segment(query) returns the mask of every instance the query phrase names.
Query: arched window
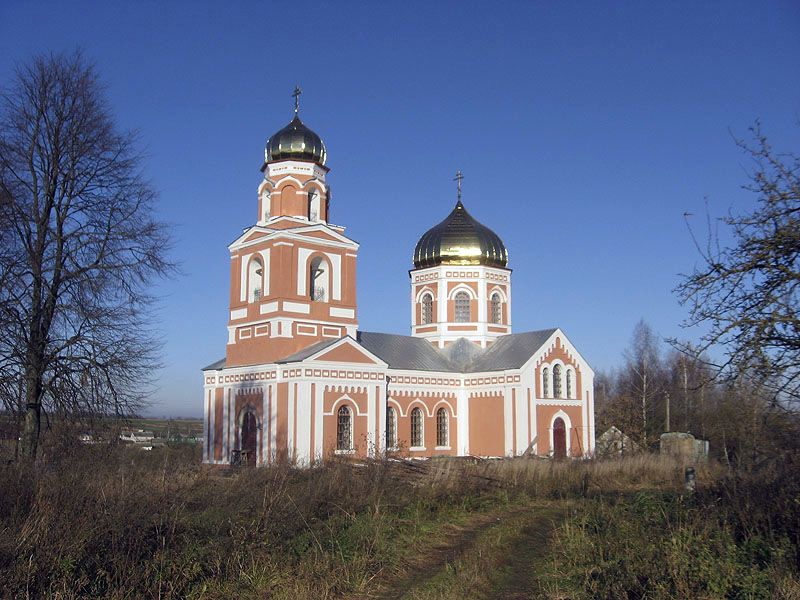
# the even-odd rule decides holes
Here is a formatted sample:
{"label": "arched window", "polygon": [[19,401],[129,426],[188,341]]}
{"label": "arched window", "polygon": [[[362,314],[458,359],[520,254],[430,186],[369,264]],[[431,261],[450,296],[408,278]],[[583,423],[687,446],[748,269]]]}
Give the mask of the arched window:
{"label": "arched window", "polygon": [[420,408],[416,407],[411,412],[411,447],[424,447],[423,417],[423,414]]}
{"label": "arched window", "polygon": [[449,426],[448,411],[444,408],[437,409],[436,418],[437,434],[436,445],[440,447],[447,447],[449,444],[449,432],[448,428]]}
{"label": "arched window", "polygon": [[566,378],[566,398],[570,399],[573,397],[572,390],[572,369],[567,369],[565,374]]}
{"label": "arched window", "polygon": [[549,369],[545,366],[542,371],[542,397],[545,398],[549,397]]}
{"label": "arched window", "polygon": [[421,324],[429,324],[433,322],[433,296],[429,293],[425,293],[422,298],[421,317]]}
{"label": "arched window", "polygon": [[346,406],[342,406],[338,409],[337,416],[337,451],[348,451],[353,449],[352,422],[352,414],[350,408]]}
{"label": "arched window", "polygon": [[263,289],[264,273],[263,266],[260,260],[256,258],[250,260],[248,267],[248,298],[249,302],[258,302],[262,295]]}
{"label": "arched window", "polygon": [[308,217],[310,221],[320,221],[321,214],[320,211],[320,193],[315,189],[313,189],[308,192],[309,202],[309,213]]}
{"label": "arched window", "polygon": [[491,322],[495,324],[502,324],[502,303],[501,298],[499,293],[496,292],[491,295]]}
{"label": "arched window", "polygon": [[312,301],[326,302],[329,298],[330,276],[330,268],[327,260],[321,257],[316,257],[311,261],[310,272],[310,296]]}
{"label": "arched window", "polygon": [[387,407],[386,418],[386,445],[387,449],[392,449],[397,447],[397,421],[395,408],[391,407]]}
{"label": "arched window", "polygon": [[561,366],[557,364],[553,368],[553,392],[555,398],[561,398],[562,396],[561,368]]}
{"label": "arched window", "polygon": [[467,323],[471,321],[471,308],[470,295],[463,291],[457,293],[454,298],[455,302],[455,322],[460,323]]}

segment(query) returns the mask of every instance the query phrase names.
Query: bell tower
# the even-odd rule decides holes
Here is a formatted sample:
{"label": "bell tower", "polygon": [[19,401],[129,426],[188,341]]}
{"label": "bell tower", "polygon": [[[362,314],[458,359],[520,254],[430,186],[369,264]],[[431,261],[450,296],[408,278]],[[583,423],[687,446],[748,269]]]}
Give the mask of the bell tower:
{"label": "bell tower", "polygon": [[231,257],[230,316],[228,325],[227,366],[271,363],[323,340],[356,335],[356,264],[358,244],[344,235],[344,227],[329,223],[330,189],[326,180],[328,172],[326,148],[321,138],[304,124],[299,117],[299,88],[294,89],[294,116],[290,123],[268,139],[262,168],[263,178],[257,189],[257,219],[229,247]]}
{"label": "bell tower", "polygon": [[449,216],[422,235],[415,248],[414,267],[409,273],[411,280],[411,323],[412,335],[427,339],[436,346],[442,348],[463,337],[485,348],[497,338],[511,333],[511,271],[508,267],[508,253],[500,237],[469,214],[462,202],[462,172],[458,171],[454,180],[457,181],[457,202]]}

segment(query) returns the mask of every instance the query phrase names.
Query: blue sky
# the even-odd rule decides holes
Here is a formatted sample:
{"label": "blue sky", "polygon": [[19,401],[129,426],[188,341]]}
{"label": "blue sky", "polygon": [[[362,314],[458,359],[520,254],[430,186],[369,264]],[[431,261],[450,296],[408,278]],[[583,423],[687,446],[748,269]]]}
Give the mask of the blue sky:
{"label": "blue sky", "polygon": [[359,319],[363,330],[408,333],[410,259],[418,236],[449,213],[455,201],[454,171],[464,170],[464,202],[469,211],[505,239],[513,271],[513,325],[515,332],[560,326],[597,370],[619,365],[635,322],[644,317],[661,336],[697,337],[678,325],[686,315],[671,290],[698,259],[682,216],[691,211],[702,235],[706,202],[713,216],[751,208],[755,197],[741,189],[749,164],[733,143],[757,118],[777,149],[797,151],[800,146],[800,5],[796,2],[591,2],[252,3],[248,2],[5,2],[0,5],[0,85],[8,82],[15,64],[38,52],[83,49],[101,73],[119,125],[138,129],[148,154],[145,171],[161,194],[159,212],[175,229],[175,258],[182,262],[183,276],[157,286],[162,299],[156,317],[165,336],[164,366],[152,414],[186,416],[201,414],[201,367],[225,355],[229,271],[227,244],[256,219],[256,193],[265,140],[291,119],[293,86],[303,87],[301,116],[328,144],[332,222],[346,226],[348,235],[360,242],[358,281]]}

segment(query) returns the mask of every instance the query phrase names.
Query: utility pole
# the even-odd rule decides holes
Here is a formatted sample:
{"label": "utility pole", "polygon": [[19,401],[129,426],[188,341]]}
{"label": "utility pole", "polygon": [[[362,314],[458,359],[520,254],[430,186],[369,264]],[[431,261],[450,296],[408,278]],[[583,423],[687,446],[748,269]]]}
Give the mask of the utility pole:
{"label": "utility pole", "polygon": [[685,430],[688,431],[690,426],[689,422],[690,416],[690,406],[688,394],[688,377],[686,361],[686,357],[681,354],[681,363],[683,379],[683,396],[685,411]]}
{"label": "utility pole", "polygon": [[670,396],[669,392],[665,392],[666,406],[665,432],[669,433],[671,429],[670,426]]}

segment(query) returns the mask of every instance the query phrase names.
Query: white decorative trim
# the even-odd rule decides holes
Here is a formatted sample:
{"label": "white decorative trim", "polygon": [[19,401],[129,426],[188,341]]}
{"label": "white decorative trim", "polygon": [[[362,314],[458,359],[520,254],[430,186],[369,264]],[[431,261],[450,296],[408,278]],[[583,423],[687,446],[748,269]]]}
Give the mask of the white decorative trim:
{"label": "white decorative trim", "polygon": [[503,406],[504,428],[504,456],[513,456],[513,425],[512,392],[510,387],[505,387],[503,391]]}
{"label": "white decorative trim", "polygon": [[355,416],[360,416],[365,413],[360,412],[357,402],[351,397],[347,394],[344,394],[335,401],[331,407],[331,411],[322,413],[326,416],[332,416],[336,414],[339,405],[344,402],[348,402],[352,404],[355,410]]}
{"label": "white decorative trim", "polygon": [[329,310],[330,317],[347,318],[355,318],[355,310],[331,306]]}
{"label": "white decorative trim", "polygon": [[549,453],[550,457],[554,456],[554,423],[557,418],[561,418],[565,422],[566,452],[566,457],[571,457],[571,434],[572,426],[571,421],[567,413],[562,410],[558,410],[550,419],[549,432],[549,441],[550,439]]}
{"label": "white decorative trim", "polygon": [[252,254],[245,254],[240,256],[240,300],[243,302],[247,301],[247,269],[249,265],[249,259]]}
{"label": "white decorative trim", "polygon": [[230,311],[230,320],[236,320],[247,317],[248,313],[248,308],[243,308]]}
{"label": "white decorative trim", "polygon": [[310,305],[306,303],[300,303],[294,302],[284,301],[282,306],[284,311],[305,314],[310,314]]}
{"label": "white decorative trim", "polygon": [[327,256],[331,265],[332,299],[336,301],[341,300],[341,256],[337,254],[333,254],[325,251],[325,256]]}
{"label": "white decorative trim", "polygon": [[447,300],[454,300],[456,294],[462,291],[466,291],[472,300],[478,300],[478,295],[472,287],[462,283],[457,285],[450,290],[447,295]]}
{"label": "white decorative trim", "polygon": [[277,310],[279,305],[277,301],[270,302],[261,304],[259,310],[260,314],[266,314],[279,311]]}

